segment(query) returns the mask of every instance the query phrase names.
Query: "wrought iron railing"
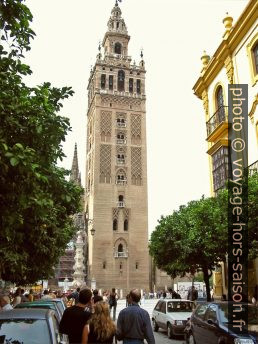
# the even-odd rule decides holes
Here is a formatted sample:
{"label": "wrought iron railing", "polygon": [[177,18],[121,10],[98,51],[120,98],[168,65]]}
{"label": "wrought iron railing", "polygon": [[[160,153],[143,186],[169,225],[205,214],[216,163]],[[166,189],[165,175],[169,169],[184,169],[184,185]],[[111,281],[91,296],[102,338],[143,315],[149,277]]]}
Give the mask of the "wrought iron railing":
{"label": "wrought iron railing", "polygon": [[127,252],[115,252],[114,256],[116,257],[114,258],[127,258],[128,256]]}
{"label": "wrought iron railing", "polygon": [[248,166],[248,170],[249,176],[251,176],[258,172],[258,160],[256,161],[250,165]]}
{"label": "wrought iron railing", "polygon": [[222,122],[226,122],[228,119],[227,112],[227,108],[226,106],[222,106],[218,108],[218,109],[214,114],[206,123],[207,132],[207,136],[210,136]]}

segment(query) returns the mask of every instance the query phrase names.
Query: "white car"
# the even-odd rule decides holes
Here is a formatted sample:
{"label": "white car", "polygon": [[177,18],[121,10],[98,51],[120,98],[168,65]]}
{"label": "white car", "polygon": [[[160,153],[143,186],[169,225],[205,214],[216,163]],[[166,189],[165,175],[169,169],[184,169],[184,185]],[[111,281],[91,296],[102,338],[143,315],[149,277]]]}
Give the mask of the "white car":
{"label": "white car", "polygon": [[194,304],[192,301],[181,299],[160,299],[154,309],[152,314],[152,318],[153,330],[156,331],[160,328],[167,330],[168,337],[171,338],[178,335],[184,335],[184,330],[186,326],[187,319],[191,317],[194,308]]}

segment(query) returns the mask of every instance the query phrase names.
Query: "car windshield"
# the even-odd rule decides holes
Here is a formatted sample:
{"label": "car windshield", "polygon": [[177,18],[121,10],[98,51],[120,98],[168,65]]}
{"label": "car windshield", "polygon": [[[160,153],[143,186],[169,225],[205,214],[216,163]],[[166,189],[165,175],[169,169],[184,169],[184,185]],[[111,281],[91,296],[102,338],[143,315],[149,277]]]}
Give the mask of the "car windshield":
{"label": "car windshield", "polygon": [[167,308],[168,312],[191,312],[193,308],[193,303],[189,302],[177,301],[171,301],[167,303]]}
{"label": "car windshield", "polygon": [[45,320],[33,319],[0,319],[0,344],[23,344],[27,343],[34,344],[50,344],[50,336],[47,324]]}
{"label": "car windshield", "polygon": [[[242,307],[243,312],[246,312],[246,308],[248,307],[248,324],[251,325],[258,325],[258,308],[252,305],[241,305]],[[222,323],[228,323],[229,321],[228,311],[228,307],[227,303],[220,305],[219,310],[220,318]]]}

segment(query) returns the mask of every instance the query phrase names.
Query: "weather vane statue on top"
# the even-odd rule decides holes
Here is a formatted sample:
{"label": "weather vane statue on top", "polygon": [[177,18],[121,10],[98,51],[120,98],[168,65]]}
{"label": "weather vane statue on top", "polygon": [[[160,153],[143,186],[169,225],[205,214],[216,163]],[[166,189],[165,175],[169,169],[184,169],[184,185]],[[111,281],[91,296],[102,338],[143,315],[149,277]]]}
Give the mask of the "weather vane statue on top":
{"label": "weather vane statue on top", "polygon": [[118,6],[118,2],[122,2],[122,0],[116,0],[116,4],[114,5]]}

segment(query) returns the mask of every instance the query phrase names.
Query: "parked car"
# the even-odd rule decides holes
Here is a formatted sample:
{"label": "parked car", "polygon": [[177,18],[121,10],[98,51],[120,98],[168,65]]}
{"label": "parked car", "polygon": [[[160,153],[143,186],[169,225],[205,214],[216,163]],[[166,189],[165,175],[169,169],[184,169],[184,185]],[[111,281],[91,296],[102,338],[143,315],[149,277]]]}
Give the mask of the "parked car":
{"label": "parked car", "polygon": [[187,323],[187,319],[191,316],[194,305],[193,301],[178,299],[162,299],[164,300],[159,300],[154,309],[152,314],[152,318],[153,330],[156,331],[160,328],[167,330],[168,337],[171,338],[178,335],[183,335],[186,324]]}
{"label": "parked car", "polygon": [[61,316],[63,315],[65,309],[67,308],[62,298],[57,298],[53,299],[50,299],[45,301],[49,301],[56,304],[60,312]]}
{"label": "parked car", "polygon": [[58,304],[49,300],[39,300],[37,301],[27,302],[23,302],[15,306],[15,309],[35,308],[42,309],[50,309],[55,311],[58,322],[60,322],[63,313],[59,310]]}
{"label": "parked car", "polygon": [[228,328],[229,319],[228,318],[228,302],[210,302],[212,303],[200,304],[193,313],[185,329],[185,339],[187,344],[201,344],[205,343],[214,344],[253,344],[257,343],[258,325],[258,309],[256,306],[249,304],[242,304],[242,307],[247,307],[248,311],[248,329],[249,334],[245,336],[241,336],[235,332]]}
{"label": "parked car", "polygon": [[40,344],[68,344],[69,342],[66,335],[59,334],[59,325],[54,311],[45,309],[14,309],[0,313],[0,343],[3,344],[19,343]]}

